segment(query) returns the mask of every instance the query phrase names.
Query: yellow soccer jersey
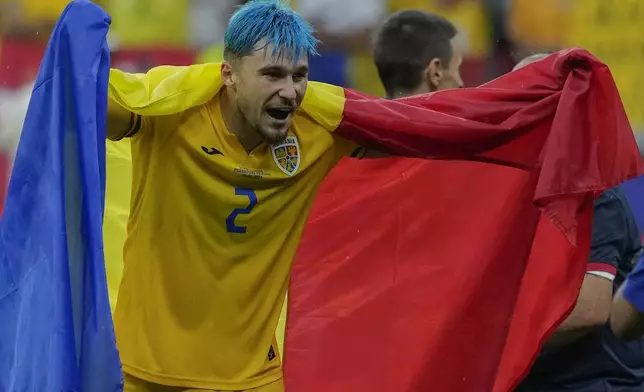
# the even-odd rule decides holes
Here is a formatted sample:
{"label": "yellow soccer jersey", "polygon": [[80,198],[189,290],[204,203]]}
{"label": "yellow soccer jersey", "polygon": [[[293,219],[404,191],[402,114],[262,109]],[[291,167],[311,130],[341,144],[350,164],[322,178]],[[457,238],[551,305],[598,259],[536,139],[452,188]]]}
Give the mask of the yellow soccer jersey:
{"label": "yellow soccer jersey", "polygon": [[352,143],[335,137],[304,114],[296,116],[287,139],[279,145],[261,145],[248,155],[235,136],[226,130],[220,113],[219,100],[215,100],[177,115],[139,118],[141,129],[131,138],[133,185],[128,233],[124,250],[124,271],[114,318],[118,345],[125,372],[154,383],[217,390],[242,390],[254,388],[279,379],[282,375],[274,334],[280,314],[294,256],[319,184],[340,158],[356,148]]}

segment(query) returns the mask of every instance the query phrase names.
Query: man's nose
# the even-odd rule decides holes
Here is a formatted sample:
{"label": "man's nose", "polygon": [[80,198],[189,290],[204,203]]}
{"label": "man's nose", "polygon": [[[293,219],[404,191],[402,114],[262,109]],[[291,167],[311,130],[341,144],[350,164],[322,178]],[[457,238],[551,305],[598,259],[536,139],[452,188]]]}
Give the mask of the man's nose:
{"label": "man's nose", "polygon": [[292,79],[290,77],[285,79],[279,91],[279,96],[285,100],[294,101],[296,100],[297,94],[295,89],[295,85]]}

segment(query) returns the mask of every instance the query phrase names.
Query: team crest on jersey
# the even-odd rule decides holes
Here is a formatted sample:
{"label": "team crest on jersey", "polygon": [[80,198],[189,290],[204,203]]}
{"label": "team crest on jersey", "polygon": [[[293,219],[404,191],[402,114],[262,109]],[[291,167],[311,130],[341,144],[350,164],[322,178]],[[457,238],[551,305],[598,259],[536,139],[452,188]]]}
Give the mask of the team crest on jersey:
{"label": "team crest on jersey", "polygon": [[299,167],[301,158],[300,156],[301,152],[297,138],[294,136],[288,136],[284,141],[278,144],[274,144],[272,147],[272,154],[275,162],[282,172],[290,176],[294,175],[297,171]]}

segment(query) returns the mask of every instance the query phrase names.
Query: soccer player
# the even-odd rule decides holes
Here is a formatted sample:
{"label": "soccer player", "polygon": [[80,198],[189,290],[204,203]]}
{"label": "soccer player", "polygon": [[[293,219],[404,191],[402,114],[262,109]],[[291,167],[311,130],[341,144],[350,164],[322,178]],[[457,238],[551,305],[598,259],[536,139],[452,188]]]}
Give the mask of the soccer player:
{"label": "soccer player", "polygon": [[132,155],[132,195],[127,237],[124,248],[124,270],[114,316],[117,341],[125,375],[126,391],[182,391],[186,390],[274,392],[283,390],[282,371],[274,335],[289,278],[292,261],[319,183],[339,160],[359,148],[353,143],[336,137],[305,115],[295,113],[307,92],[308,57],[316,54],[316,42],[309,24],[289,8],[274,0],[244,4],[231,18],[225,37],[224,61],[220,72],[225,87],[210,102],[175,115],[154,117],[134,115],[110,101],[107,133],[110,140],[130,139]]}
{"label": "soccer player", "polygon": [[457,34],[457,30],[453,24],[441,16],[417,10],[404,10],[391,15],[384,23],[378,33],[374,52],[374,58],[379,75],[389,99],[431,92],[446,89],[463,87],[463,83],[460,73],[460,68],[462,61],[462,56],[454,44],[454,39]]}
{"label": "soccer player", "polygon": [[[592,238],[588,266],[575,307],[547,342],[528,375],[518,388],[517,392],[581,391],[585,392],[614,391],[644,391],[644,346],[639,342],[628,343],[617,341],[607,324],[611,311],[611,303],[614,290],[621,285],[626,275],[632,270],[634,261],[643,249],[638,229],[626,196],[620,186],[602,193],[595,202]],[[546,57],[547,53],[531,55],[518,63],[515,70]]]}

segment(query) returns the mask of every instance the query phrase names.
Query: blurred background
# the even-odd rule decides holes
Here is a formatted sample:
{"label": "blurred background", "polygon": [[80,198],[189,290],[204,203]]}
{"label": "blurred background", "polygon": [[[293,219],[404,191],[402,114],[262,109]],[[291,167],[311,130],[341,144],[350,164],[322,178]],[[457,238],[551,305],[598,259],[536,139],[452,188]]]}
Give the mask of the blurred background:
{"label": "blurred background", "polygon": [[[316,26],[321,44],[322,57],[311,59],[311,79],[348,87],[379,96],[384,95],[371,56],[372,33],[389,13],[402,9],[420,9],[441,14],[456,24],[460,31],[458,42],[467,57],[461,70],[467,86],[476,86],[509,71],[516,61],[527,54],[539,51],[552,51],[571,46],[583,46],[610,66],[633,126],[637,130],[644,129],[644,35],[640,24],[644,19],[644,0],[291,0],[291,5]],[[97,0],[112,16],[113,22],[109,37],[113,66],[128,71],[143,71],[160,64],[185,65],[197,62],[220,61],[223,53],[222,41],[228,17],[242,0]],[[0,0],[0,199],[4,191],[31,86],[52,27],[69,0]],[[638,138],[644,134],[636,131]]]}

